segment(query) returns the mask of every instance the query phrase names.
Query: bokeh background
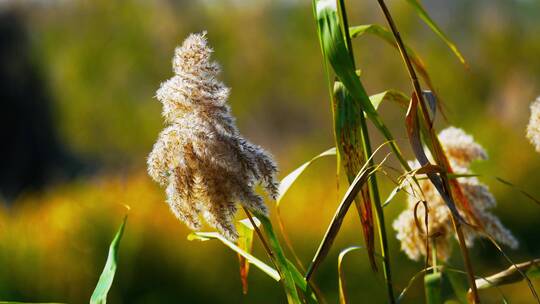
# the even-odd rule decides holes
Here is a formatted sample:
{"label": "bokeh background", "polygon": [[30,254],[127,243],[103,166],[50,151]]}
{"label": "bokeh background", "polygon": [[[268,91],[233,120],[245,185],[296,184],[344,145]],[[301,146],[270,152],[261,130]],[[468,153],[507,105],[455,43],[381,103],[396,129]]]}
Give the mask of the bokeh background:
{"label": "bokeh background", "polygon": [[[208,37],[224,70],[222,78],[232,89],[230,102],[241,131],[252,141],[269,149],[278,160],[282,177],[308,159],[333,145],[330,108],[310,1],[290,0],[121,1],[94,0],[0,1],[0,262],[0,300],[80,303],[87,302],[105,262],[108,245],[125,212],[124,204],[132,206],[120,252],[120,265],[109,297],[110,303],[280,303],[286,301],[279,285],[255,268],[250,271],[248,295],[242,295],[236,255],[216,241],[187,242],[188,230],[169,213],[162,190],[145,175],[145,158],[163,125],[158,101],[153,96],[161,81],[170,78],[173,49],[191,32],[208,31]],[[490,176],[501,176],[540,198],[540,156],[524,138],[530,103],[540,92],[540,2],[530,0],[427,0],[423,2],[433,17],[461,49],[471,66],[467,71],[436,36],[420,21],[404,0],[388,1],[406,41],[422,56],[445,105],[448,121],[439,120],[440,127],[450,124],[466,129],[488,150],[491,160],[474,165],[499,200],[495,212],[522,242],[519,250],[505,252],[517,262],[540,256],[539,207],[512,188],[499,183]],[[313,165],[286,196],[282,208],[283,218],[303,263],[309,262],[345,188],[344,180],[337,191],[334,159],[328,158]],[[391,88],[411,92],[405,70],[396,51],[375,37],[364,37],[353,41],[367,90],[372,94]],[[383,276],[371,273],[365,253],[357,251],[346,257],[345,266],[351,302],[384,303]],[[351,211],[331,254],[315,277],[330,303],[337,300],[337,254],[345,247],[363,244],[357,214]],[[476,243],[471,255],[478,274],[486,275],[509,266],[493,246],[484,241]],[[391,236],[391,254],[396,286],[400,291],[423,265],[407,259],[399,250],[399,243]],[[384,23],[375,1],[348,1],[350,24]],[[402,111],[387,103],[380,111],[401,142],[406,144]],[[518,283],[501,289],[513,303],[531,303],[526,284]],[[390,234],[392,221],[405,206],[405,198],[400,196],[385,210]],[[423,302],[422,284],[414,283],[406,303]],[[481,293],[488,303],[500,303],[498,291],[486,291]],[[254,253],[265,261],[265,255],[257,242]],[[449,263],[461,268],[458,251]],[[384,197],[392,184],[383,181]]]}

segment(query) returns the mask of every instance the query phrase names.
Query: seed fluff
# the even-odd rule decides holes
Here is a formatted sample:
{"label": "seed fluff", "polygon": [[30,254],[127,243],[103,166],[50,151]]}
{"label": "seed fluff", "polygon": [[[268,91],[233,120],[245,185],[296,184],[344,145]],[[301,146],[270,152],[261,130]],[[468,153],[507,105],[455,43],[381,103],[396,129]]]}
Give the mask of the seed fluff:
{"label": "seed fluff", "polygon": [[199,230],[201,226],[200,215],[230,241],[235,241],[238,236],[234,223],[238,203],[254,213],[268,215],[268,210],[262,197],[255,193],[253,187],[261,183],[269,196],[275,199],[278,193],[278,183],[276,179],[277,167],[271,156],[260,147],[249,142],[240,135],[228,104],[229,88],[216,78],[220,72],[220,66],[210,58],[213,51],[208,45],[205,32],[198,34],[191,34],[175,51],[173,62],[174,77],[162,83],[156,94],[163,107],[162,115],[167,125],[159,137],[147,159],[149,176],[166,189],[167,202],[173,213],[192,230]]}
{"label": "seed fluff", "polygon": [[537,152],[540,152],[540,95],[536,100],[531,103],[530,108],[531,113],[529,122],[526,131],[526,135],[531,143],[535,148]]}
{"label": "seed fluff", "polygon": [[[466,177],[457,179],[464,193],[471,204],[473,213],[486,232],[498,242],[514,249],[518,247],[518,241],[508,229],[504,227],[498,218],[488,210],[496,206],[496,201],[486,185],[480,183],[476,177]],[[436,249],[438,259],[444,261],[448,259],[451,253],[451,237],[454,233],[450,211],[432,184],[429,180],[418,180],[428,208],[428,234],[432,237],[433,243]],[[401,243],[401,248],[412,260],[419,260],[421,256],[426,256],[425,213],[425,207],[416,196],[410,195],[408,199],[408,206],[398,217],[393,224],[398,239]],[[487,154],[483,147],[474,141],[473,137],[467,134],[462,130],[454,127],[450,127],[442,131],[438,136],[455,173],[462,174],[471,173],[469,169],[470,165],[474,160],[487,160]],[[472,246],[475,239],[481,235],[469,226],[464,226],[464,233],[467,246]],[[471,218],[471,214],[461,211],[458,206],[459,212],[468,223],[475,223],[475,219]],[[419,168],[418,162],[410,162],[413,168]]]}

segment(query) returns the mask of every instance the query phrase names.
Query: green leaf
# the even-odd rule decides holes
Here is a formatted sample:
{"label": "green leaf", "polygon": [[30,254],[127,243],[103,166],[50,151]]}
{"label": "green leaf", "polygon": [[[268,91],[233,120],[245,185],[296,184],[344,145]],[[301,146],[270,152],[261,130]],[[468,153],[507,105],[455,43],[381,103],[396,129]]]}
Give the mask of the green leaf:
{"label": "green leaf", "polygon": [[[349,33],[351,38],[360,37],[367,33],[373,35],[382,39],[393,46],[397,47],[395,40],[391,32],[385,27],[381,25],[375,24],[365,24],[367,25],[351,26],[349,29]],[[410,49],[408,47],[408,52]]]}
{"label": "green leaf", "polygon": [[[367,33],[375,36],[381,39],[389,44],[394,48],[399,51],[399,48],[392,33],[388,29],[383,26],[376,24],[369,24],[367,25],[363,25],[350,27],[349,31],[351,38],[360,37]],[[431,91],[437,96],[436,91],[437,91],[433,84],[426,67],[423,61],[417,53],[413,49],[406,45],[405,46],[405,50],[410,58],[412,63],[416,68],[417,71],[425,82]],[[439,102],[439,105],[442,111],[442,106]]]}
{"label": "green leaf", "polygon": [[422,20],[443,40],[456,56],[460,61],[460,62],[466,66],[469,66],[461,53],[457,47],[449,38],[430,17],[427,12],[422,5],[418,0],[406,0],[415,10]]}
{"label": "green leaf", "polygon": [[375,108],[375,109],[379,109],[378,108],[383,101],[385,101],[390,102],[388,101],[394,102],[403,108],[407,108],[409,101],[409,97],[403,93],[399,91],[395,90],[388,90],[378,94],[372,95],[369,97],[371,102]]}
{"label": "green leaf", "polygon": [[[347,178],[350,184],[354,180],[355,176],[365,162],[365,151],[363,143],[364,132],[362,128],[365,124],[363,112],[349,92],[341,82],[336,81],[334,87],[333,105],[334,111],[334,124],[335,134],[341,162],[343,164]],[[366,184],[361,190],[355,201],[356,207],[360,217],[364,239],[368,254],[369,259],[373,270],[377,269],[374,256],[374,221],[372,204],[369,189]]]}
{"label": "green leaf", "polygon": [[337,7],[335,1],[329,0],[314,0],[314,3],[320,40],[325,57],[331,65],[333,69],[340,81],[354,97],[354,101],[357,102],[370,118],[379,117],[375,109],[369,100],[369,98],[356,73],[355,67],[347,48],[345,39],[341,29],[337,11]]}
{"label": "green leaf", "polygon": [[[341,227],[344,218],[352,203],[364,184],[366,183],[370,175],[377,171],[382,163],[374,168],[368,168],[368,161],[359,171],[355,178],[351,183],[335,213],[322,241],[321,242],[317,251],[305,275],[306,280],[309,281],[311,277],[318,268],[318,267],[326,257]],[[373,154],[370,159],[373,157],[382,146],[380,146]],[[385,158],[383,162],[387,159]]]}
{"label": "green leaf", "polygon": [[318,159],[328,156],[336,155],[336,150],[334,146],[316,156],[296,169],[290,173],[284,178],[281,181],[279,187],[279,192],[278,196],[276,200],[276,204],[279,205],[283,197],[289,189],[293,184],[299,177],[312,163]]}
{"label": "green leaf", "polygon": [[341,304],[345,304],[349,303],[346,291],[346,287],[345,276],[342,269],[342,265],[344,257],[350,252],[355,250],[362,249],[364,247],[354,246],[345,249],[341,251],[338,257],[338,269],[339,303]]}
{"label": "green leaf", "polygon": [[274,269],[247,252],[225,238],[220,234],[216,232],[195,232],[188,235],[187,239],[191,241],[196,240],[203,241],[207,241],[212,239],[216,239],[220,241],[228,247],[243,257],[249,262],[261,270],[276,281],[280,281],[280,276],[278,272]]}
{"label": "green leaf", "polygon": [[310,285],[307,282],[303,276],[297,269],[291,261],[287,260],[288,265],[293,279],[295,283],[304,293],[306,299],[308,303],[318,303],[317,298],[315,294],[311,289]]}
{"label": "green leaf", "polygon": [[98,282],[90,300],[90,304],[105,304],[107,300],[107,295],[112,285],[116,270],[117,266],[119,245],[123,234],[127,219],[127,215],[126,215],[113,240],[110,245],[107,260]]}
{"label": "green leaf", "polygon": [[[353,26],[349,28],[350,37],[353,38],[360,37],[367,33],[375,36],[381,39],[389,44],[397,50],[399,50],[394,37],[392,33],[385,27],[377,24],[369,24],[365,25]],[[420,57],[416,53],[413,49],[406,45],[405,48],[407,53],[411,59],[413,63],[418,69],[420,73],[426,82],[431,88],[431,80],[426,70],[425,65]]]}
{"label": "green leaf", "polygon": [[[321,45],[325,59],[329,62],[339,80],[335,82],[332,94],[334,126],[336,145],[339,151],[340,159],[344,167],[350,184],[367,157],[363,156],[362,126],[365,112],[377,127],[387,137],[392,137],[382,122],[376,110],[372,104],[356,72],[353,56],[347,46],[347,37],[343,31],[347,29],[343,7],[340,15],[335,1],[323,0],[313,0]],[[363,234],[371,264],[373,269],[377,270],[373,255],[374,249],[374,224],[371,197],[368,186],[361,190],[360,196],[355,200],[357,209],[362,223]]]}
{"label": "green leaf", "polygon": [[467,303],[467,283],[465,277],[463,274],[451,271],[445,271],[444,273],[445,275],[448,279],[453,290],[454,295],[456,296],[461,303]]}
{"label": "green leaf", "polygon": [[294,281],[299,288],[303,291],[306,292],[308,287],[307,284],[307,283],[303,276],[300,272],[296,270],[296,268],[292,262],[288,260],[287,259],[287,263],[291,273]]}
{"label": "green leaf", "polygon": [[260,220],[268,238],[269,244],[275,256],[275,263],[282,277],[287,297],[289,303],[301,303],[296,287],[294,277],[292,273],[295,271],[298,271],[286,258],[283,250],[275,233],[272,225],[269,219],[265,216],[261,214],[256,214]]}

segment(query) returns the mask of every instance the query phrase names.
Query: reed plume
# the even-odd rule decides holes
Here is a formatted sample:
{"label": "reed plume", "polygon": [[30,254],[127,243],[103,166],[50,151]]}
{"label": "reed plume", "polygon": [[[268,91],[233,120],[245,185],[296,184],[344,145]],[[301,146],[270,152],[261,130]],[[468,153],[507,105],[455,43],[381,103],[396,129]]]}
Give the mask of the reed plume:
{"label": "reed plume", "polygon": [[527,128],[526,133],[527,137],[531,143],[535,148],[537,152],[540,152],[540,95],[536,100],[531,103],[530,108],[531,113],[529,122]]}
{"label": "reed plume", "polygon": [[[421,256],[427,256],[427,246],[435,246],[438,260],[447,260],[451,253],[451,236],[454,235],[450,211],[433,185],[429,180],[419,180],[421,191],[417,191],[421,195],[412,195],[408,197],[408,207],[400,215],[392,225],[397,232],[397,237],[401,242],[401,248],[412,260],[419,260]],[[477,177],[461,177],[459,182],[464,194],[471,203],[473,213],[476,218],[472,218],[470,213],[459,211],[463,218],[471,224],[478,224],[497,241],[512,248],[517,248],[518,242],[509,230],[504,227],[499,219],[488,210],[496,206],[496,201],[486,185],[480,183]],[[469,166],[474,160],[487,160],[487,154],[483,147],[474,141],[473,137],[467,134],[462,130],[454,127],[450,127],[442,131],[438,136],[455,174],[470,174]],[[482,235],[475,229],[465,225],[464,232],[467,245],[472,246],[475,239]],[[427,208],[427,230],[424,221],[426,209],[420,201],[425,201]],[[411,162],[411,167],[419,168],[418,162]],[[426,244],[426,232],[431,240],[430,244]]]}
{"label": "reed plume", "polygon": [[201,226],[199,215],[202,215],[206,222],[230,240],[235,241],[238,235],[233,222],[238,203],[257,214],[267,215],[268,211],[262,197],[255,193],[253,187],[261,183],[272,198],[278,195],[278,184],[275,177],[277,168],[271,156],[260,147],[249,142],[240,135],[228,104],[229,88],[216,78],[220,72],[220,66],[210,58],[212,50],[208,45],[205,32],[198,34],[191,34],[175,52],[173,60],[173,69],[175,76],[161,84],[156,94],[163,107],[162,115],[168,125],[161,133],[148,158],[148,173],[157,182],[166,189],[167,201],[173,213],[192,230],[199,230]]}

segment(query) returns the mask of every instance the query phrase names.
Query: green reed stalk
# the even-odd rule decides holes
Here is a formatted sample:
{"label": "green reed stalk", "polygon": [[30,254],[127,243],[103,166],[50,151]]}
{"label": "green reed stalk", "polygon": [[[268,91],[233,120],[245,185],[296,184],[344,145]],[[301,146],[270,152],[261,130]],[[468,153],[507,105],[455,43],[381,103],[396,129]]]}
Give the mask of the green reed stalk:
{"label": "green reed stalk", "polygon": [[268,238],[268,242],[264,237],[254,221],[250,212],[245,208],[243,208],[259,238],[266,252],[275,266],[280,275],[282,283],[286,293],[288,302],[290,304],[294,304],[301,303],[296,287],[293,272],[297,271],[292,264],[290,264],[286,258],[282,248],[275,234],[269,218],[262,214],[255,214],[260,221]]}
{"label": "green reed stalk", "polygon": [[[369,185],[371,198],[375,207],[377,221],[376,222],[380,241],[381,251],[381,255],[383,259],[383,272],[385,279],[388,299],[389,303],[395,303],[395,300],[391,273],[390,258],[388,246],[388,239],[386,231],[384,215],[383,209],[380,198],[376,176],[374,173],[369,180]],[[366,159],[369,163],[370,167],[374,165],[373,159],[369,160],[368,159],[372,152],[369,137],[367,126],[365,118],[361,118],[362,134],[362,138]]]}
{"label": "green reed stalk", "polygon": [[438,271],[437,250],[436,245],[434,240],[432,237],[430,244],[431,242],[431,247],[430,245],[432,256],[432,261],[433,273],[437,273],[439,270]]}
{"label": "green reed stalk", "polygon": [[[391,271],[389,250],[383,210],[380,198],[378,185],[375,173],[369,177],[369,194],[375,208],[376,214],[376,223],[380,241],[381,251],[381,255],[383,259],[383,272],[387,291],[388,303],[395,303]],[[371,157],[372,151],[367,124],[363,110],[360,116],[362,146],[364,151],[364,160],[370,164],[367,166],[375,166],[374,161]],[[340,17],[342,22],[344,34],[349,52],[353,65],[355,65],[354,53],[350,35],[348,22],[344,0],[339,0],[340,12]]]}

